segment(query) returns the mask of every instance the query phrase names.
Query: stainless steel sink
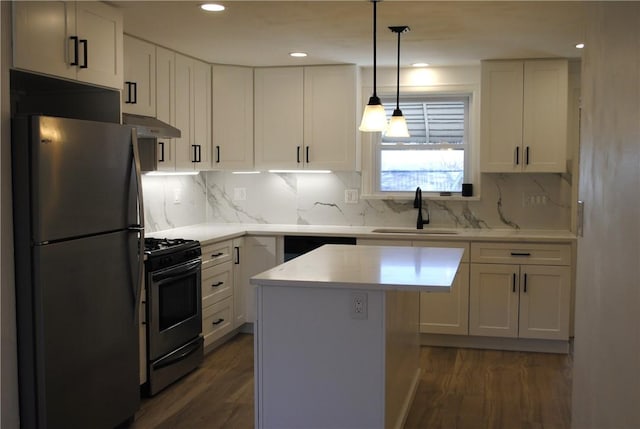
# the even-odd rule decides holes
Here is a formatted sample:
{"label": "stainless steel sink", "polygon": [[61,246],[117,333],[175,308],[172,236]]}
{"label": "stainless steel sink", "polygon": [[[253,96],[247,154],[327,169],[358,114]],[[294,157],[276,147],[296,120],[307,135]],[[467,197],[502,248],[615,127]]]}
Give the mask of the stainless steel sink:
{"label": "stainless steel sink", "polygon": [[373,233],[408,234],[445,235],[454,235],[458,234],[458,231],[449,229],[431,229],[427,228],[423,229],[409,228],[377,228],[372,230]]}

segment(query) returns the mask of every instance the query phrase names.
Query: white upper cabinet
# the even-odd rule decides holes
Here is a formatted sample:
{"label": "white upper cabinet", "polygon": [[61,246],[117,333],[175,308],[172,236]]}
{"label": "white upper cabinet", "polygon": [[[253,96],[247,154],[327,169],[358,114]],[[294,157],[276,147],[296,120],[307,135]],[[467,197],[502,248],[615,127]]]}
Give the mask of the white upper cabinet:
{"label": "white upper cabinet", "polygon": [[481,125],[481,164],[483,172],[564,172],[566,168],[566,152],[568,133],[567,127],[568,109],[568,60],[535,60],[513,61],[482,61]]}
{"label": "white upper cabinet", "polygon": [[[158,119],[171,125],[176,127],[175,82],[175,52],[156,46],[156,111]],[[157,140],[157,169],[161,171],[171,171],[175,170],[175,139],[167,139],[161,138]]]}
{"label": "white upper cabinet", "polygon": [[306,168],[315,169],[326,169],[340,171],[351,171],[355,170],[356,140],[359,134],[356,123],[357,77],[357,70],[355,66],[321,66],[317,67],[304,67],[304,135]]}
{"label": "white upper cabinet", "polygon": [[356,168],[356,149],[358,133],[356,124],[357,70],[355,66],[332,66],[268,68],[255,70],[255,166],[260,169],[298,169],[352,171]]}
{"label": "white upper cabinet", "polygon": [[302,67],[284,67],[282,68],[259,68],[254,71],[255,93],[255,168],[260,169],[294,169],[303,168],[303,94],[304,72]]}
{"label": "white upper cabinet", "polygon": [[254,139],[253,114],[253,69],[248,67],[217,65],[212,65],[212,168],[226,170],[253,170],[253,143]]}
{"label": "white upper cabinet", "polygon": [[123,84],[123,43],[122,16],[117,9],[100,2],[61,2],[57,1],[33,2],[13,2],[13,66],[18,68],[117,89],[121,89]]}
{"label": "white upper cabinet", "polygon": [[125,35],[124,38],[124,86],[122,96],[122,112],[156,117],[156,48],[153,44]]}
{"label": "white upper cabinet", "polygon": [[209,170],[211,166],[211,66],[205,63],[176,53],[175,58],[175,126],[181,130],[181,138],[174,139],[175,145],[175,164],[176,170]]}

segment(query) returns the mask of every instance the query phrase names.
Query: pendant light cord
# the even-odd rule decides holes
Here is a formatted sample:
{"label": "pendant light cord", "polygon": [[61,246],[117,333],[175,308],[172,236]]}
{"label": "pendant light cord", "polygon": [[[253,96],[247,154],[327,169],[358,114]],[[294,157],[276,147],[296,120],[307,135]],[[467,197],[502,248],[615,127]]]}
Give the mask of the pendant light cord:
{"label": "pendant light cord", "polygon": [[377,22],[376,15],[377,17],[376,9],[378,0],[371,0],[373,3],[373,96],[377,98],[376,71],[376,32]]}
{"label": "pendant light cord", "polygon": [[399,109],[399,92],[400,72],[400,42],[401,32],[398,32],[397,53],[397,90],[396,105],[396,109],[400,110]]}

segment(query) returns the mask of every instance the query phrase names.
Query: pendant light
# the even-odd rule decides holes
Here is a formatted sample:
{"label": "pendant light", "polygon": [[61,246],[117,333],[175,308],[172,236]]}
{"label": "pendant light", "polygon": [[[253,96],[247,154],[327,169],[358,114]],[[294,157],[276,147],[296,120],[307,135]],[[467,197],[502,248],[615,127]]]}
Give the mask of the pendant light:
{"label": "pendant light", "polygon": [[400,71],[400,40],[401,34],[410,30],[408,26],[393,26],[388,28],[398,35],[397,62],[397,86],[396,107],[394,110],[385,133],[386,137],[410,137],[407,125],[406,120],[399,106],[399,93]]}
{"label": "pendant light", "polygon": [[360,131],[371,132],[380,132],[385,130],[387,124],[384,108],[377,94],[376,87],[376,28],[377,24],[376,19],[376,5],[379,0],[370,0],[373,4],[373,93],[364,109],[362,120],[359,129]]}

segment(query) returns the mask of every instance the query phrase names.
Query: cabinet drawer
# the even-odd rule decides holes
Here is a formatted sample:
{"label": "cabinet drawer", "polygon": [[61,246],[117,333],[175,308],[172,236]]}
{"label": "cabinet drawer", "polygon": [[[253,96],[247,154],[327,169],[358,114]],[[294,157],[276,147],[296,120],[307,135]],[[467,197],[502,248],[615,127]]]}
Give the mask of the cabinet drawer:
{"label": "cabinet drawer", "polygon": [[516,264],[545,265],[571,265],[571,246],[567,244],[503,243],[471,243],[471,261],[477,263]]}
{"label": "cabinet drawer", "polygon": [[205,346],[220,338],[233,330],[233,297],[229,297],[217,303],[203,309],[203,324],[202,328]]}
{"label": "cabinet drawer", "polygon": [[412,243],[414,247],[431,247],[454,248],[463,248],[464,250],[463,256],[460,263],[469,262],[469,252],[470,246],[468,242],[442,241],[415,241],[415,239]]}
{"label": "cabinet drawer", "polygon": [[216,243],[202,247],[202,266],[203,270],[210,266],[226,262],[232,260],[233,248],[232,241],[226,241],[222,242]]}
{"label": "cabinet drawer", "polygon": [[230,260],[224,263],[210,266],[202,271],[202,281],[201,285],[202,289],[202,306],[204,308],[232,295],[233,293],[233,284],[232,269],[233,265]]}

